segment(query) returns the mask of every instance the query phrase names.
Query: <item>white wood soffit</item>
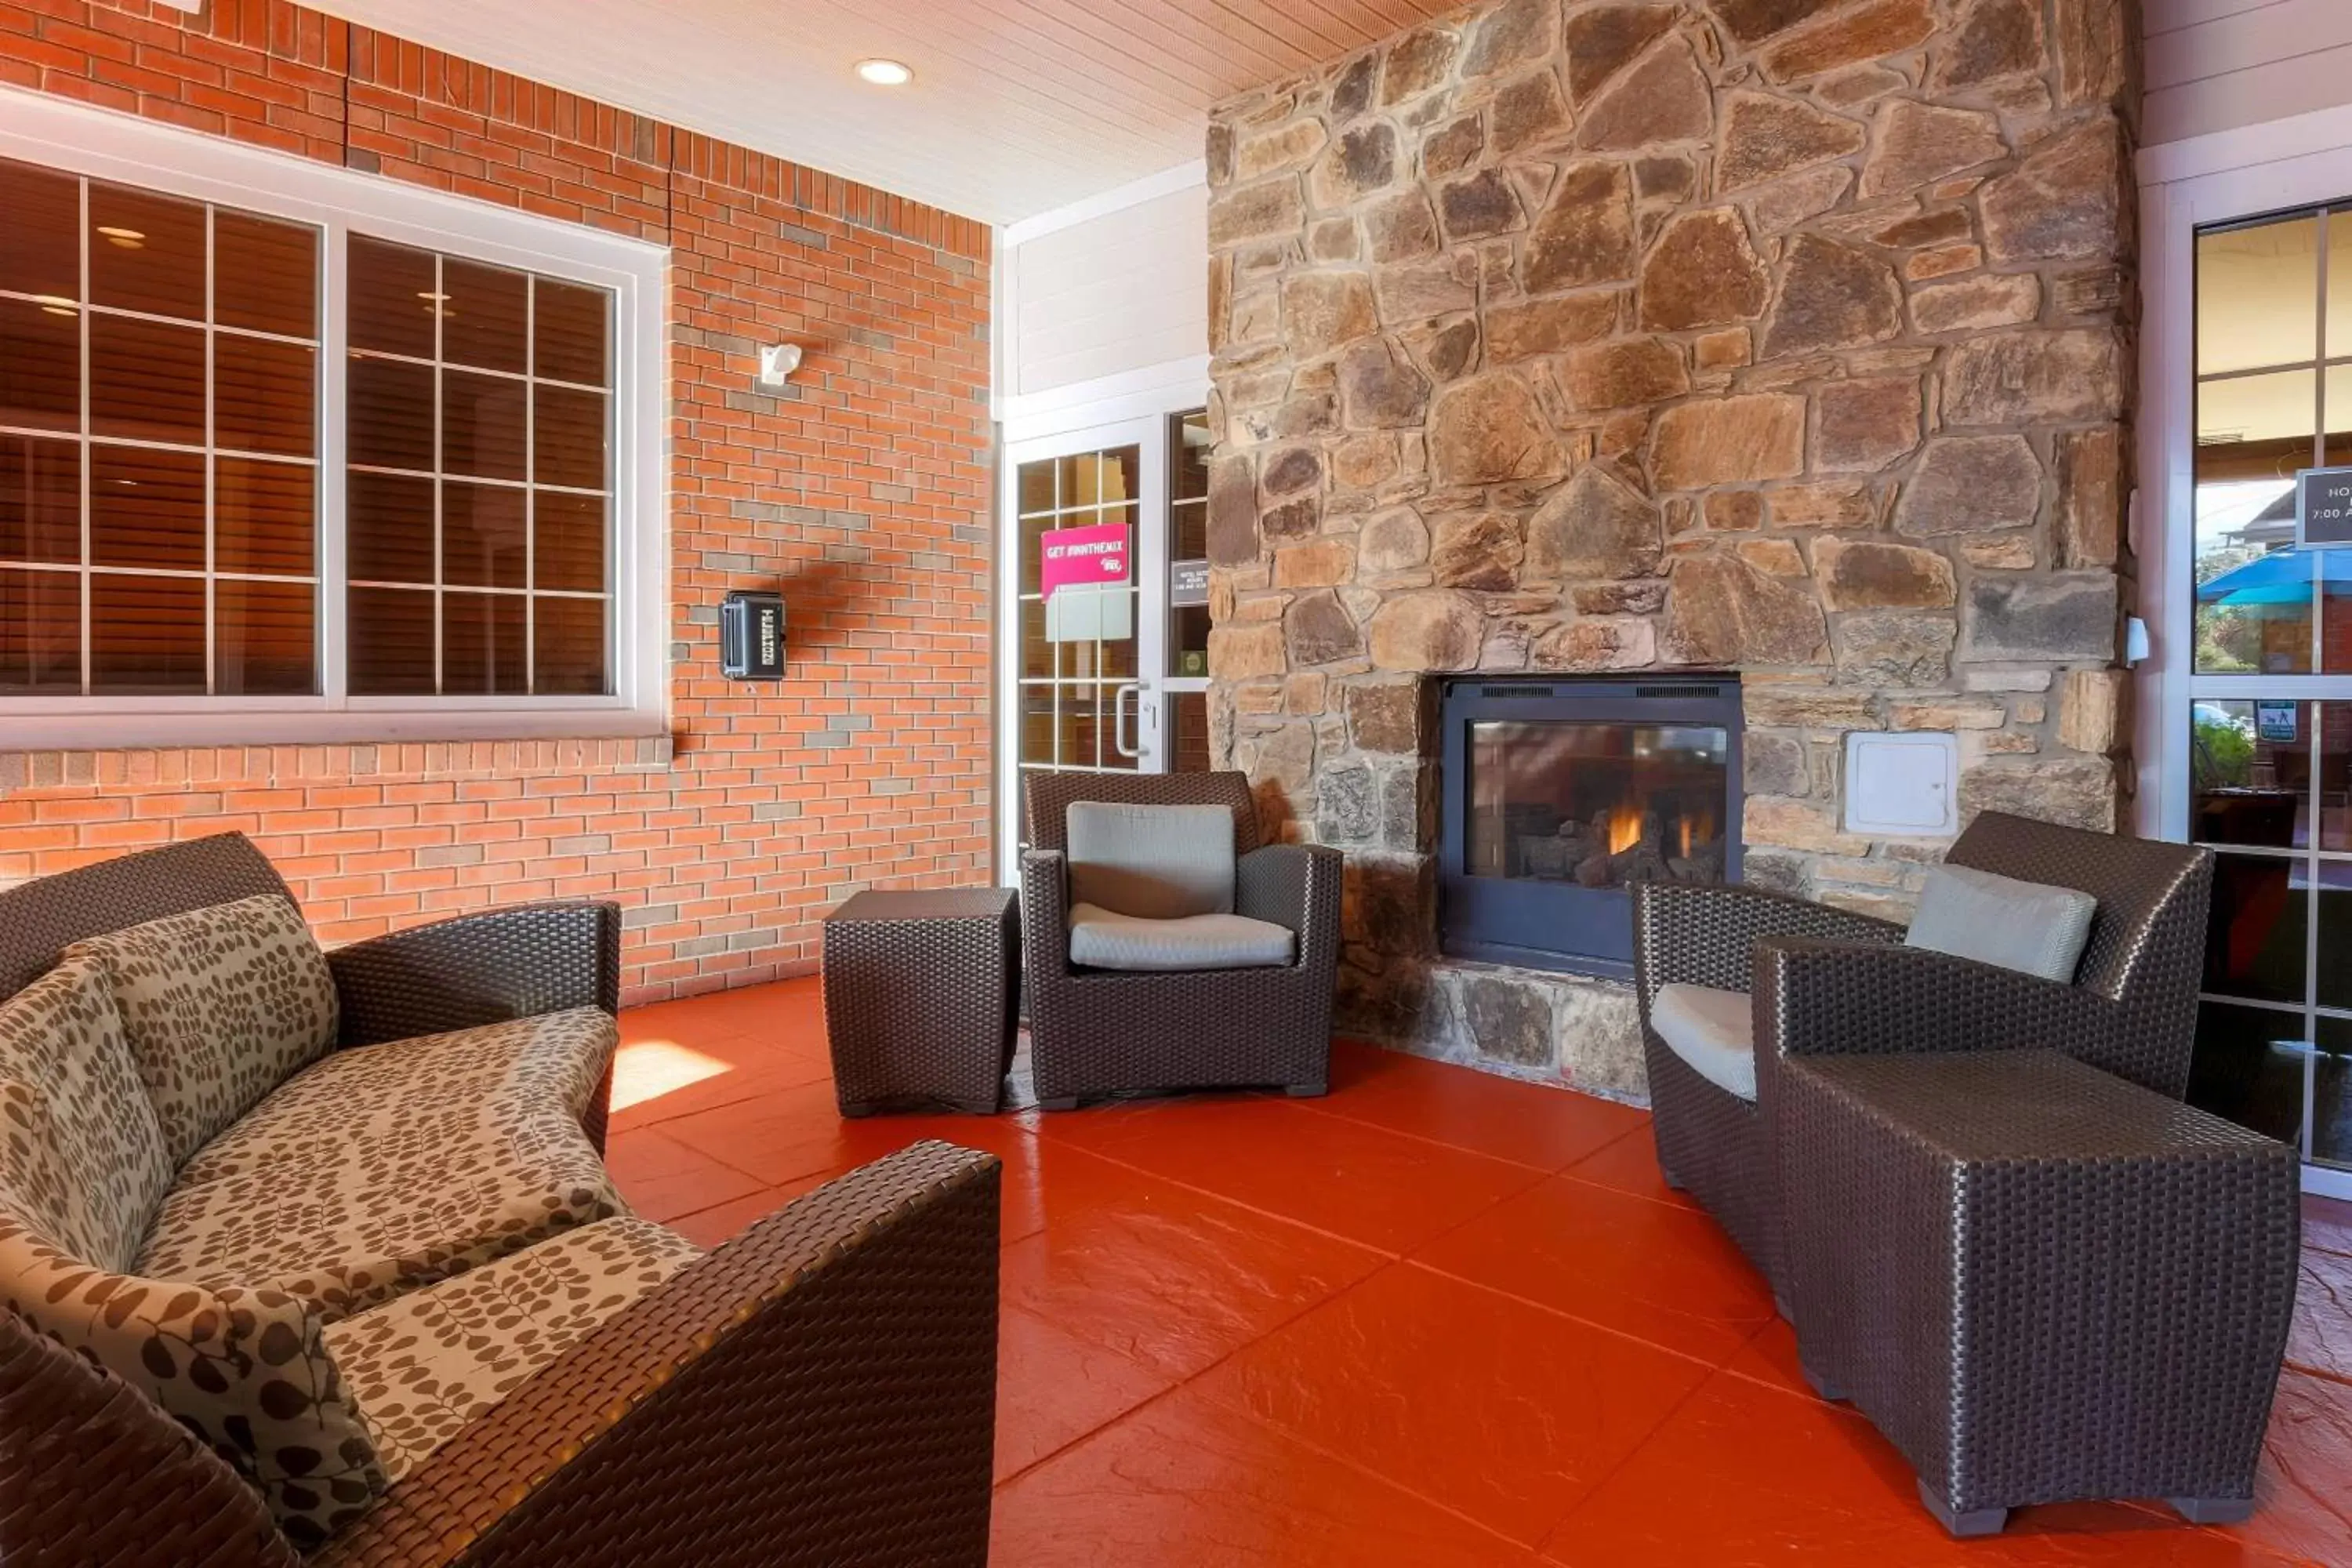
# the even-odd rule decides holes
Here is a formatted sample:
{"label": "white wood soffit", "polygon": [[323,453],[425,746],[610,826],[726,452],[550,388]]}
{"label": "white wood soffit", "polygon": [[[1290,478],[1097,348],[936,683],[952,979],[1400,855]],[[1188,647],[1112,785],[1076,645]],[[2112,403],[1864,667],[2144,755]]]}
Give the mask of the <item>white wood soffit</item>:
{"label": "white wood soffit", "polygon": [[[1461,0],[312,0],[329,12],[386,32],[986,222],[1005,225],[1072,204],[1200,156],[1209,107],[1230,95],[1337,57],[1459,6]],[[905,61],[917,74],[910,87],[877,89],[852,74],[856,60],[879,56]]]}
{"label": "white wood soffit", "polygon": [[2352,0],[2145,0],[2143,14],[2147,45],[2143,142],[2157,146],[2352,103]]}

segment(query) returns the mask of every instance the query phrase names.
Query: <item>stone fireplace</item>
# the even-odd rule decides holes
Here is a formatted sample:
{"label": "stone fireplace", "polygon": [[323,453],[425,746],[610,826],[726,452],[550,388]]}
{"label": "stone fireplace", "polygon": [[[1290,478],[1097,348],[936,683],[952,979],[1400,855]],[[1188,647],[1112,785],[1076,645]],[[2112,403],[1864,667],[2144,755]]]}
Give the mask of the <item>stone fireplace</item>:
{"label": "stone fireplace", "polygon": [[[1898,917],[1944,841],[1870,838],[1843,827],[1842,756],[1847,731],[1939,731],[1959,737],[1963,813],[1993,805],[2112,829],[2128,782],[2118,635],[2132,587],[2125,516],[2134,279],[2129,184],[2137,34],[2127,0],[1511,0],[1473,8],[1222,105],[1209,132],[1213,459],[1210,504],[1213,751],[1252,774],[1269,818],[1348,853],[1342,1026],[1406,1047],[1634,1098],[1644,1092],[1624,984],[1443,951],[1444,680],[1459,675],[1670,683],[1697,672],[1738,672],[1738,876]],[[1639,820],[1601,824],[1616,870],[1680,861]],[[1495,853],[1583,871],[1598,806],[1574,833]]]}
{"label": "stone fireplace", "polygon": [[1470,678],[1445,681],[1440,712],[1439,952],[1442,955],[1620,979],[1631,976],[1631,889],[1643,880],[1711,885],[1738,879],[1740,710],[1736,675],[1689,679]]}

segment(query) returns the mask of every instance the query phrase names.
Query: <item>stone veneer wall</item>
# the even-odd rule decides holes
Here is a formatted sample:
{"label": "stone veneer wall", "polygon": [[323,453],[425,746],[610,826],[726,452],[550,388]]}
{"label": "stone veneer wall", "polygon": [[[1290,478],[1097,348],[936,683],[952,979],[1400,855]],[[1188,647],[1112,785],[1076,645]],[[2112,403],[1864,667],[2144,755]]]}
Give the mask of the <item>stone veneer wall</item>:
{"label": "stone veneer wall", "polygon": [[2126,678],[2115,664],[2131,572],[2123,541],[2135,293],[2129,184],[2138,23],[2128,0],[1511,0],[1472,9],[1218,108],[1208,138],[1215,455],[1211,494],[1213,742],[1293,834],[1348,848],[1344,1026],[1399,1043],[1634,1095],[1643,1090],[1624,990],[1433,961],[1434,672],[1738,668],[1746,679],[1748,879],[1899,916],[1941,842],[1873,842],[1841,831],[1841,738],[1856,728],[1955,731],[1963,738],[1963,809],[2000,806],[2112,830],[2123,807]]}

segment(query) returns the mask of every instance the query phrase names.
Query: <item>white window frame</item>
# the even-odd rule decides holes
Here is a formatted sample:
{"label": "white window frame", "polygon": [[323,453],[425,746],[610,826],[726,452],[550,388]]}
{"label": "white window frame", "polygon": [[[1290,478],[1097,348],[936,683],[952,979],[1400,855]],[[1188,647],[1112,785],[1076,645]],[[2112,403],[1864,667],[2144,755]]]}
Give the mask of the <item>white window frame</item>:
{"label": "white window frame", "polygon": [[[667,382],[667,247],[33,93],[0,87],[0,157],[310,225],[322,231],[317,560],[320,694],[302,697],[0,697],[0,750],[650,736],[667,731],[667,472],[665,426]],[[608,648],[613,691],[605,696],[362,697],[346,690],[345,430],[347,348],[345,237],[353,230],[409,246],[604,289],[614,296],[613,441]]]}
{"label": "white window frame", "polygon": [[[2150,630],[2152,658],[2141,670],[2134,746],[2138,784],[2135,824],[2141,835],[2184,843],[2189,838],[2192,788],[2187,736],[2197,699],[2352,700],[2352,676],[2196,675],[2194,619],[2188,599],[2194,581],[2196,252],[2199,229],[2352,199],[2352,110],[2341,108],[2147,149],[2140,154],[2143,318],[2141,417],[2137,437],[2140,490],[2132,506],[2132,543],[2139,569],[2138,610]],[[2352,1199],[2352,1173],[2305,1164],[2303,1182],[2306,1191]]]}

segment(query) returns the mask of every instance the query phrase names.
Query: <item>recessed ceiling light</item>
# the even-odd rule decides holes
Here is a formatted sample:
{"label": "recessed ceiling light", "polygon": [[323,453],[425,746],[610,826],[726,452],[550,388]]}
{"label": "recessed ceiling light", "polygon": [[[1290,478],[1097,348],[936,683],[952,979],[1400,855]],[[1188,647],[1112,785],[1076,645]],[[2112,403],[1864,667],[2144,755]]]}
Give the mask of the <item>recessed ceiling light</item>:
{"label": "recessed ceiling light", "polygon": [[909,67],[897,60],[880,58],[860,60],[856,66],[856,75],[870,84],[889,87],[904,86],[912,80],[914,73]]}

